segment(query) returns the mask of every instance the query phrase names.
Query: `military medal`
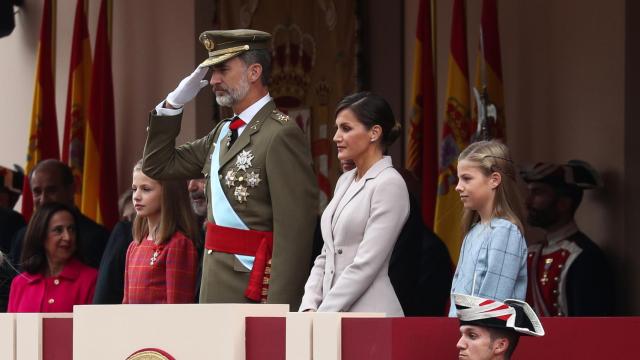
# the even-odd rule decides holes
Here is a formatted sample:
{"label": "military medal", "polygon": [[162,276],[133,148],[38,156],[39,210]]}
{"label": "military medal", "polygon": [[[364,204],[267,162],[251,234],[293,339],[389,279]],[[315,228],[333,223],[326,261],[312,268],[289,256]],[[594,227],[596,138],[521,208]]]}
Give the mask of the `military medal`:
{"label": "military medal", "polygon": [[250,171],[252,172],[246,174],[246,183],[249,187],[253,188],[257,186],[260,182],[261,180],[259,174],[260,173],[255,173],[254,171]]}
{"label": "military medal", "polygon": [[232,169],[230,170],[228,170],[226,175],[225,178],[226,185],[230,188],[234,186],[235,186],[236,177],[237,173]]}
{"label": "military medal", "polygon": [[248,168],[252,166],[251,161],[253,160],[254,156],[251,152],[251,150],[248,151],[242,150],[242,152],[237,156],[236,161],[236,167],[238,170],[242,170],[246,171]]}
{"label": "military medal", "polygon": [[251,150],[242,150],[240,154],[237,155],[234,168],[227,171],[225,178],[225,183],[229,189],[235,188],[233,195],[238,202],[242,203],[246,202],[250,194],[247,188],[254,188],[258,186],[261,181],[259,171],[251,168],[254,157]]}
{"label": "military medal", "polygon": [[235,188],[234,195],[236,198],[238,202],[242,203],[247,201],[247,198],[249,194],[246,187],[241,185],[240,185]]}
{"label": "military medal", "polygon": [[543,276],[540,280],[540,281],[544,286],[549,280],[548,273],[553,262],[553,258],[549,258],[545,259],[545,260]]}
{"label": "military medal", "polygon": [[225,138],[226,142],[226,145],[228,149],[231,145],[231,140],[232,132],[230,131],[229,130]]}

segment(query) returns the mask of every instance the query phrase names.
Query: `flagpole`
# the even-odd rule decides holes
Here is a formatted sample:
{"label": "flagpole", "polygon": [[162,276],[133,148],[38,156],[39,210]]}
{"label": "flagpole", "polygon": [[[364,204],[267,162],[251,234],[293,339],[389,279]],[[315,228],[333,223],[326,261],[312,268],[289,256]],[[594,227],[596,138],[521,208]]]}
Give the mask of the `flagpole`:
{"label": "flagpole", "polygon": [[56,61],[56,51],[57,17],[57,0],[51,0],[51,42],[51,62],[52,72],[51,70],[52,81],[55,87]]}

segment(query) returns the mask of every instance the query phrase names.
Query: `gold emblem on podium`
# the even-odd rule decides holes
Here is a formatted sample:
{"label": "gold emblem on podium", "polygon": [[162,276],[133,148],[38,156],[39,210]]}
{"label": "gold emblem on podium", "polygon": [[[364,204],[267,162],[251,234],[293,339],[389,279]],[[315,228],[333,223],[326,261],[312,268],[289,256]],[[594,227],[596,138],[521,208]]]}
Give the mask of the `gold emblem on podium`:
{"label": "gold emblem on podium", "polygon": [[142,349],[132,354],[125,360],[176,360],[172,356],[165,352],[161,350],[157,349]]}

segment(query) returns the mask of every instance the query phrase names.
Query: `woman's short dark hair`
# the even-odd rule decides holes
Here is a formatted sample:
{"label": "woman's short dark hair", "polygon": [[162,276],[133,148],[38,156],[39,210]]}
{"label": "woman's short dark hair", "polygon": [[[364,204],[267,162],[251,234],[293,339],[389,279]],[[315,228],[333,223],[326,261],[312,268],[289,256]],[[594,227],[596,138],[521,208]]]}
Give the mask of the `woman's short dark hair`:
{"label": "woman's short dark hair", "polygon": [[355,114],[357,119],[368,129],[378,124],[382,129],[382,137],[381,142],[384,147],[391,145],[397,138],[400,134],[401,130],[401,125],[395,120],[392,109],[386,100],[382,97],[376,94],[369,92],[359,92],[347,96],[338,103],[335,113],[336,117],[342,110],[349,109]]}
{"label": "woman's short dark hair", "polygon": [[[29,222],[23,241],[23,247],[21,255],[21,269],[32,274],[43,273],[47,265],[47,261],[44,243],[48,235],[48,231],[49,223],[54,214],[65,211],[71,214],[77,228],[78,220],[75,210],[68,206],[55,202],[42,204],[36,211]],[[76,234],[75,250],[73,256],[77,257],[80,252],[81,242],[77,231]]]}

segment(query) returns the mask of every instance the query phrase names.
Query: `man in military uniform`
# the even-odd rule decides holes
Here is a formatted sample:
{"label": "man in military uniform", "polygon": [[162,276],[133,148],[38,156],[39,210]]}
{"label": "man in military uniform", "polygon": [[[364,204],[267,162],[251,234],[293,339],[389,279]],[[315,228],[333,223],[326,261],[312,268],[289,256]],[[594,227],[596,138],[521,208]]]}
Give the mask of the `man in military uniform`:
{"label": "man in military uniform", "polygon": [[523,179],[528,183],[529,193],[527,198],[528,224],[546,230],[546,241],[529,246],[527,299],[541,316],[605,316],[612,314],[612,278],[603,253],[596,244],[580,231],[574,220],[574,215],[581,201],[584,189],[591,189],[601,186],[601,181],[597,173],[587,162],[573,160],[561,165],[545,163],[538,163],[522,172]]}
{"label": "man in military uniform", "polygon": [[[317,207],[317,184],[313,173],[311,156],[301,129],[285,115],[278,111],[267,89],[271,62],[269,48],[271,34],[253,30],[228,30],[224,31],[205,31],[199,38],[210,56],[188,77],[183,80],[151,114],[144,154],[143,172],[156,179],[205,177],[207,181],[208,217],[200,300],[205,303],[260,302],[290,304],[292,310],[298,308],[309,271],[309,265]],[[175,138],[180,130],[182,106],[193,98],[208,83],[204,79],[210,67],[212,72],[210,82],[219,105],[231,107],[236,116],[221,122],[203,138],[175,147]]]}

